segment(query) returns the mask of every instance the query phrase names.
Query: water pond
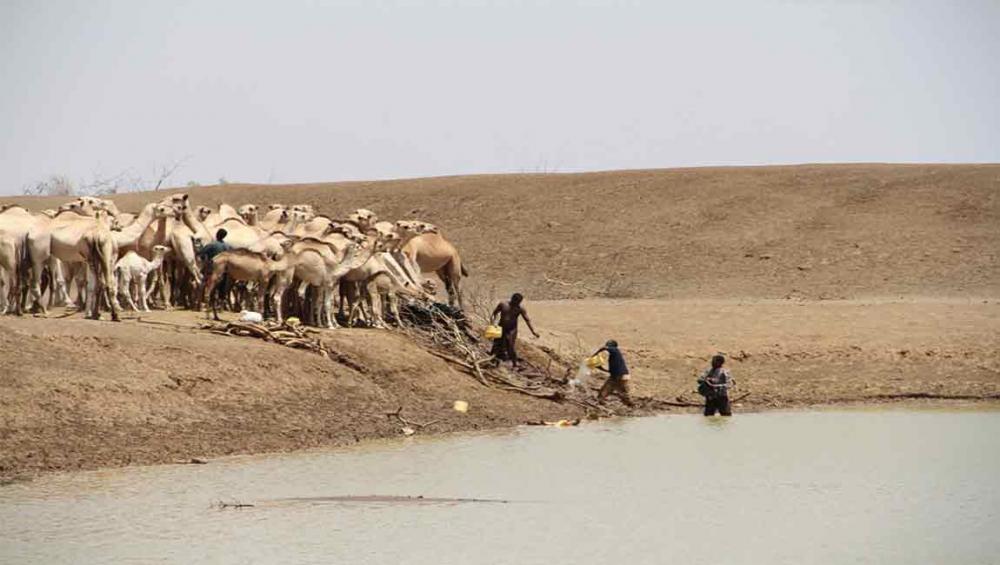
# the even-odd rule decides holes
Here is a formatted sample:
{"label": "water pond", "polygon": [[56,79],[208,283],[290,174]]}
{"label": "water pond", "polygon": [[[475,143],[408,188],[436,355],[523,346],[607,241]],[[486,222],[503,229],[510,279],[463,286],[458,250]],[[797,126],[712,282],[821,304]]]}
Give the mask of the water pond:
{"label": "water pond", "polygon": [[[497,433],[392,441],[348,449],[218,460],[206,465],[163,466],[55,475],[0,488],[0,562],[7,563],[499,563],[531,564],[684,563],[1000,563],[1000,412],[973,410],[836,410],[740,414],[731,419],[678,415],[599,422],[563,429],[529,427]],[[251,503],[253,507],[218,509],[216,501]]]}

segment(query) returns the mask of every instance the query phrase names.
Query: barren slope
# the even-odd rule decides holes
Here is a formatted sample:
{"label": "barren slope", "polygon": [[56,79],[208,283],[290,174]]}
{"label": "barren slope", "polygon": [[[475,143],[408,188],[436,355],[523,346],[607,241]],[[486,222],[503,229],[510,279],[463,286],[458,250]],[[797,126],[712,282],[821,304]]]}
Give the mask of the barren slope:
{"label": "barren slope", "polygon": [[[628,297],[642,298],[787,297],[829,298],[902,295],[997,296],[1000,287],[1000,165],[890,165],[868,164],[684,169],[536,175],[490,175],[390,181],[287,185],[230,185],[189,190],[196,204],[306,202],[333,216],[361,207],[370,208],[386,218],[421,218],[440,225],[460,249],[473,275],[470,284],[493,287],[502,295],[519,288],[533,298]],[[115,197],[124,210],[137,210],[154,195],[139,193]],[[17,199],[34,208],[49,207],[66,199]]]}

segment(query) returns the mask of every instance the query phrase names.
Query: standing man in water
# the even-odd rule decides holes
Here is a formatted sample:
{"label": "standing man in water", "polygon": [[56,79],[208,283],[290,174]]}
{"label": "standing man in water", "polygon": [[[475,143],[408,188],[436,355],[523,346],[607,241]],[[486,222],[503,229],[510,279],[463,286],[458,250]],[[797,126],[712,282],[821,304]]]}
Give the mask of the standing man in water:
{"label": "standing man in water", "polygon": [[724,355],[718,354],[711,359],[711,368],[707,369],[698,380],[698,392],[705,397],[704,416],[712,416],[717,412],[723,416],[731,416],[731,407],[729,397],[729,388],[734,382],[728,370],[723,367],[725,360]]}
{"label": "standing man in water", "polygon": [[605,345],[594,353],[594,357],[604,351],[608,352],[608,368],[596,367],[601,370],[610,374],[598,393],[598,400],[602,405],[609,394],[613,393],[617,395],[626,406],[635,407],[630,395],[629,386],[630,374],[623,356],[615,340],[608,340]]}
{"label": "standing man in water", "polygon": [[499,314],[499,324],[502,330],[502,334],[500,338],[494,341],[492,353],[498,361],[505,358],[511,361],[513,369],[517,368],[518,359],[516,351],[516,347],[519,319],[523,317],[533,335],[538,339],[539,335],[535,330],[526,310],[523,305],[523,296],[519,293],[514,293],[508,301],[499,303],[491,315],[490,321],[492,325]]}

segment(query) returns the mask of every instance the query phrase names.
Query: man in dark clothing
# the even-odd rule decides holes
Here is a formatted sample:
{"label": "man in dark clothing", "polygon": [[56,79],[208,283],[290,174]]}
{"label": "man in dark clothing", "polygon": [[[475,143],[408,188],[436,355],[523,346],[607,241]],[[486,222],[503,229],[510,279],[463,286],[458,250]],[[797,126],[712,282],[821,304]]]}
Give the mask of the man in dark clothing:
{"label": "man in dark clothing", "polygon": [[[213,269],[213,259],[221,253],[232,249],[230,245],[224,241],[227,234],[226,230],[220,228],[216,233],[216,240],[208,244],[203,246],[197,251],[197,255],[201,262],[201,268],[204,281],[206,284]],[[217,285],[217,289],[218,297],[224,299],[227,293],[227,281],[224,276],[220,284]],[[205,290],[199,295],[204,298]]]}
{"label": "man in dark clothing", "polygon": [[608,368],[596,367],[601,370],[610,374],[598,393],[598,401],[603,404],[608,395],[613,393],[617,395],[623,403],[630,407],[634,406],[629,389],[630,374],[623,356],[615,340],[608,340],[605,345],[594,353],[594,357],[604,351],[608,352]]}
{"label": "man in dark clothing", "polygon": [[224,241],[228,231],[224,229],[219,229],[216,233],[216,240],[202,247],[198,252],[198,256],[201,260],[203,264],[203,271],[206,275],[211,272],[212,261],[216,255],[224,251],[230,250],[231,246]]}
{"label": "man in dark clothing", "polygon": [[491,315],[490,321],[491,325],[498,316],[502,334],[500,338],[494,341],[491,353],[499,360],[504,359],[510,360],[513,368],[517,368],[518,359],[516,351],[516,344],[519,322],[519,318],[523,318],[534,336],[539,338],[539,334],[535,330],[526,310],[523,305],[523,296],[519,293],[514,293],[509,301],[499,303]]}
{"label": "man in dark clothing", "polygon": [[712,366],[704,372],[698,381],[698,390],[705,398],[704,416],[712,416],[717,412],[723,416],[731,416],[731,407],[729,397],[729,388],[734,382],[728,370],[722,367],[726,359],[721,355],[714,355],[711,362]]}

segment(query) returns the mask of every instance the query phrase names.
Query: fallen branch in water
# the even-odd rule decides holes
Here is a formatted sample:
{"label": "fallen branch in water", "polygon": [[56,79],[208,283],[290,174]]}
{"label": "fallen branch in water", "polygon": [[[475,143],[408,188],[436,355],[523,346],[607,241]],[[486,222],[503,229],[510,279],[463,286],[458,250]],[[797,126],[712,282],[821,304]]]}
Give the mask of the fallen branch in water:
{"label": "fallen branch in water", "polygon": [[226,502],[220,500],[212,505],[220,510],[230,508],[240,509],[245,508],[254,507],[255,505],[253,504],[237,502],[238,501],[230,502]]}

